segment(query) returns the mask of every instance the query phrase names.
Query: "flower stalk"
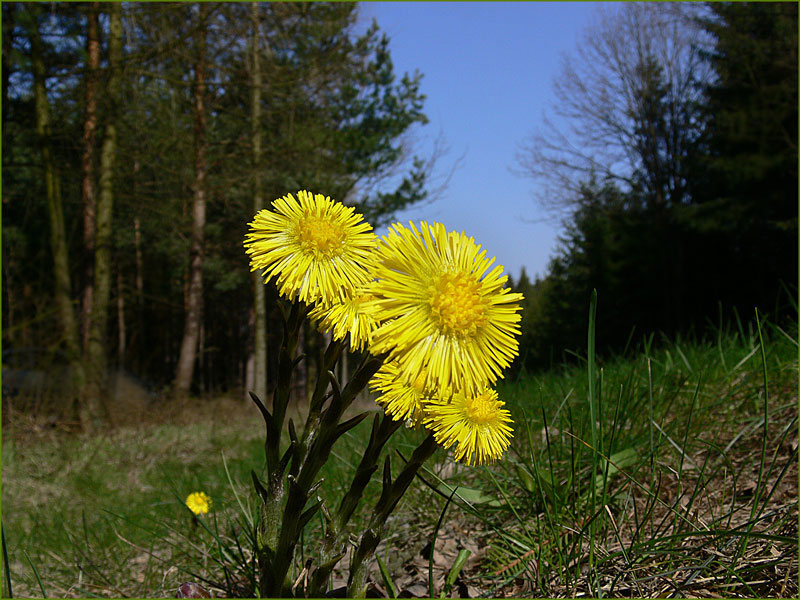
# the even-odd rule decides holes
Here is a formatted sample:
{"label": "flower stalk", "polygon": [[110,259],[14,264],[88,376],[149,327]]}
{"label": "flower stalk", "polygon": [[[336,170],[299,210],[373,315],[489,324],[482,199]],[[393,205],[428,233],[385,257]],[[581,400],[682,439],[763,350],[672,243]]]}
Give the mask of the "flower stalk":
{"label": "flower stalk", "polygon": [[[366,357],[358,367],[347,385],[342,391],[332,369],[344,348],[340,342],[333,341],[326,350],[322,359],[323,367],[327,367],[318,380],[302,435],[298,439],[292,419],[288,420],[289,446],[278,463],[268,461],[269,483],[266,490],[254,473],[254,481],[262,501],[257,532],[258,559],[260,578],[259,590],[262,597],[283,597],[291,594],[290,582],[287,578],[293,562],[296,547],[301,531],[322,506],[322,499],[314,500],[306,507],[321,483],[316,480],[319,471],[327,461],[334,444],[345,433],[360,423],[368,414],[363,413],[341,423],[344,413],[380,367],[383,361],[382,357]],[[272,414],[253,396],[267,423],[266,450],[276,456],[280,443],[280,431],[270,440],[270,433],[275,430],[278,411],[285,415],[286,405],[282,400],[289,397],[281,387],[290,388],[290,378],[280,372],[275,397],[276,414]],[[281,369],[292,369],[297,361],[288,359],[296,347],[299,322],[293,324],[291,315],[286,326],[287,335],[281,349]],[[355,487],[348,501],[355,509],[366,482]],[[324,410],[320,409],[330,397],[330,402]],[[381,436],[383,443],[389,438],[385,434]]]}
{"label": "flower stalk", "polygon": [[350,576],[348,581],[347,596],[353,598],[362,598],[366,597],[368,564],[382,538],[387,518],[392,512],[408,488],[422,464],[433,455],[437,446],[433,435],[429,435],[414,451],[411,457],[395,480],[391,480],[390,461],[388,455],[384,464],[383,483],[382,493],[374,509],[368,527],[362,534],[352,560]]}
{"label": "flower stalk", "polygon": [[347,534],[346,527],[361,499],[365,488],[377,468],[380,454],[389,438],[402,426],[402,422],[393,420],[386,415],[380,416],[377,413],[374,417],[369,441],[361,460],[357,467],[350,486],[347,492],[340,502],[336,514],[332,517],[326,510],[323,514],[326,520],[327,528],[320,554],[320,564],[313,574],[311,588],[318,595],[324,594],[328,578],[334,567],[346,552]]}

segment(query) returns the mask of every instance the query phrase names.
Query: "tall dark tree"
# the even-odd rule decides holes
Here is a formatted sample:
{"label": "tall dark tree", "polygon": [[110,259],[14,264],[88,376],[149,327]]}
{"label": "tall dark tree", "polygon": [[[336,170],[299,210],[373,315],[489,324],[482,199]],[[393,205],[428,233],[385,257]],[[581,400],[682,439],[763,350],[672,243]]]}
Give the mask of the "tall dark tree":
{"label": "tall dark tree", "polygon": [[191,385],[201,335],[203,300],[203,272],[205,253],[205,236],[207,191],[206,187],[208,164],[206,77],[207,60],[207,25],[208,5],[200,2],[197,6],[197,22],[194,32],[195,44],[193,92],[194,146],[194,176],[193,187],[191,239],[188,281],[185,297],[185,322],[175,379],[175,389],[178,394],[187,394]]}
{"label": "tall dark tree", "polygon": [[[262,165],[262,79],[261,56],[262,52],[261,21],[258,1],[251,3],[251,48],[252,58],[250,74],[251,84],[251,125],[253,197],[253,214],[257,213],[264,208]],[[268,365],[266,293],[261,274],[253,273],[254,292],[253,321],[253,339],[252,372],[253,384],[250,389],[260,398],[266,398],[267,388],[267,369]]]}
{"label": "tall dark tree", "polygon": [[83,387],[84,373],[81,355],[78,323],[72,303],[69,254],[62,196],[61,176],[54,153],[50,101],[47,94],[47,82],[48,74],[45,62],[45,50],[40,29],[41,9],[34,5],[27,8],[24,17],[28,30],[31,66],[33,73],[33,92],[35,107],[35,127],[45,184],[45,191],[49,221],[50,244],[52,255],[53,293],[64,349],[72,374],[72,389],[67,392],[75,395]]}
{"label": "tall dark tree", "polygon": [[84,278],[82,298],[82,341],[84,353],[88,349],[92,304],[94,289],[94,260],[96,217],[96,189],[94,159],[98,121],[97,108],[97,93],[100,62],[99,18],[99,2],[95,2],[90,5],[87,15],[86,50],[87,60],[85,82],[85,115],[83,132],[82,175],[83,235],[85,255],[84,262]]}
{"label": "tall dark tree", "polygon": [[[254,285],[241,244],[254,211],[274,198],[306,188],[358,207],[377,226],[395,211],[427,197],[432,161],[415,157],[408,143],[416,126],[425,123],[420,75],[396,75],[386,38],[376,25],[360,28],[356,3],[124,3],[119,7],[125,49],[120,60],[118,105],[110,102],[112,62],[102,49],[113,32],[111,18],[94,19],[95,4],[4,4],[3,242],[3,340],[7,344],[43,347],[50,356],[65,348],[63,320],[67,306],[77,327],[91,332],[85,355],[95,353],[102,339],[106,361],[90,359],[84,365],[123,364],[154,386],[204,391],[242,389],[254,335],[249,319],[257,293],[264,292],[260,346],[275,346],[281,333],[275,286]],[[36,52],[31,52],[27,17],[36,13],[41,33]],[[87,280],[91,284],[93,312],[76,310]],[[98,177],[96,215],[91,217],[92,165]],[[116,276],[116,285],[106,285],[101,316],[99,281]],[[49,110],[36,132],[36,104]],[[308,346],[313,355],[319,342],[316,331],[309,331]],[[267,352],[264,366],[274,374],[276,354]],[[111,271],[103,258],[106,247],[114,253]],[[108,143],[112,123],[117,137],[113,154]],[[117,306],[117,319],[106,319],[109,306]],[[101,236],[101,220],[114,226]],[[201,41],[205,44],[205,62],[199,61]],[[89,233],[97,225],[94,249]]]}
{"label": "tall dark tree", "polygon": [[[88,389],[85,406],[87,410],[82,420],[86,425],[98,421],[98,417],[104,417],[103,413],[110,413],[107,405],[108,345],[108,315],[110,306],[112,269],[114,186],[118,140],[117,116],[118,112],[122,61],[122,8],[120,3],[109,4],[108,78],[106,88],[107,107],[100,158],[99,185],[95,219],[94,260],[94,293],[91,303],[89,334],[86,356],[87,360]],[[98,409],[103,406],[102,414]]]}
{"label": "tall dark tree", "polygon": [[424,98],[420,91],[421,74],[405,75],[397,81],[388,47],[389,41],[375,23],[362,35],[356,37],[354,30],[358,15],[357,5],[348,3],[282,4],[265,5],[265,21],[275,25],[267,39],[273,63],[264,69],[270,92],[264,115],[266,126],[278,135],[265,154],[272,174],[271,186],[277,191],[306,188],[319,189],[341,201],[353,204],[375,225],[381,224],[395,212],[426,197],[426,183],[432,165],[418,157],[411,157],[402,137],[413,125],[428,122],[422,110]]}
{"label": "tall dark tree", "polygon": [[748,313],[756,303],[765,311],[773,308],[780,281],[795,291],[797,286],[798,178],[797,134],[798,130],[798,11],[796,3],[711,3],[712,16],[703,22],[715,39],[707,57],[717,76],[706,88],[707,135],[708,156],[702,165],[705,177],[698,177],[698,207],[692,214],[698,228],[722,248],[720,293],[735,300]]}
{"label": "tall dark tree", "polygon": [[557,112],[568,120],[565,130],[545,129],[520,154],[522,169],[556,187],[551,206],[568,211],[560,247],[537,291],[543,306],[527,324],[542,336],[542,344],[530,344],[540,365],[549,350],[583,347],[585,311],[592,288],[599,291],[598,341],[609,349],[622,349],[631,330],[641,335],[656,331],[668,334],[691,328],[701,331],[710,316],[716,321],[720,305],[750,315],[755,305],[770,313],[784,287],[797,294],[797,6],[777,3],[736,3],[686,7],[670,5],[626,5],[608,13],[588,32],[575,58],[566,59],[561,77],[556,82]]}

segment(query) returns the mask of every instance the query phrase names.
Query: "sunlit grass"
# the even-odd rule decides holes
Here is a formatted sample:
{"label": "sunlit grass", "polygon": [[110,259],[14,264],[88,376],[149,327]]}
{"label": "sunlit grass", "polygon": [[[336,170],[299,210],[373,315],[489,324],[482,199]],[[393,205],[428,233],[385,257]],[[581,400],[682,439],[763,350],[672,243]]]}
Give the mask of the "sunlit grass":
{"label": "sunlit grass", "polygon": [[484,576],[494,574],[493,594],[548,596],[661,596],[704,595],[789,596],[797,594],[797,344],[773,325],[750,326],[717,332],[716,337],[699,342],[647,340],[635,357],[619,357],[594,365],[590,354],[584,363],[506,383],[500,390],[521,423],[512,454],[495,469],[483,471],[480,486],[487,493],[493,486],[505,501],[498,508],[477,512],[487,529],[493,530]]}
{"label": "sunlit grass", "polygon": [[200,490],[213,498],[216,512],[225,512],[233,501],[220,460],[224,452],[233,477],[245,482],[251,467],[264,461],[259,429],[230,424],[219,426],[212,421],[177,426],[169,425],[124,429],[94,438],[45,437],[20,439],[4,435],[3,458],[3,520],[14,574],[19,573],[17,595],[32,593],[23,551],[36,563],[49,595],[72,595],[93,594],[97,589],[155,596],[161,590],[136,587],[136,570],[151,563],[146,551],[154,547],[154,538],[169,534],[167,523],[190,532],[193,526],[191,515],[182,502],[190,492]]}
{"label": "sunlit grass", "polygon": [[[7,431],[3,445],[3,524],[8,545],[14,596],[42,596],[34,566],[48,596],[112,596],[173,597],[178,585],[185,580],[204,581],[208,586],[247,592],[247,568],[240,568],[242,581],[226,581],[225,568],[233,569],[240,557],[249,557],[247,547],[255,504],[251,494],[251,468],[260,474],[264,465],[263,424],[253,405],[228,400],[213,403],[227,418],[216,420],[206,407],[203,416],[181,425],[152,425],[120,429],[94,438],[74,438],[45,432],[16,435]],[[323,482],[318,494],[334,501],[342,495],[369,436],[369,418],[342,439],[320,474]],[[192,491],[204,491],[214,500],[211,513],[194,518],[183,502]],[[423,436],[420,431],[400,431],[392,447],[407,456]],[[374,480],[367,489],[367,497],[378,498],[380,483]],[[308,525],[307,536],[321,536],[320,521]],[[396,471],[402,462],[396,454],[393,461]]]}

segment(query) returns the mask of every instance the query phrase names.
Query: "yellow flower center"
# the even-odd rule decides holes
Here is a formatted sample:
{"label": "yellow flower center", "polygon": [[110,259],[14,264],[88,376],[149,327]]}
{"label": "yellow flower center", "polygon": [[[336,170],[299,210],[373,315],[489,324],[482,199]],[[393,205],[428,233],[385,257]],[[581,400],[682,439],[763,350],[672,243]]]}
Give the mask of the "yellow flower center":
{"label": "yellow flower center", "polygon": [[423,369],[418,375],[413,382],[411,386],[414,392],[421,396],[425,394],[426,373]]}
{"label": "yellow flower center", "polygon": [[360,308],[362,304],[370,302],[376,298],[371,294],[361,294],[354,297],[351,303],[356,307]]}
{"label": "yellow flower center", "polygon": [[212,502],[209,496],[203,492],[193,492],[187,497],[186,504],[191,511],[195,514],[204,514],[208,513]]}
{"label": "yellow flower center", "polygon": [[465,403],[465,411],[467,416],[473,423],[480,424],[485,424],[497,418],[500,408],[503,404],[501,401],[492,399],[492,396],[488,391],[476,397],[467,399]]}
{"label": "yellow flower center", "polygon": [[465,273],[444,273],[432,284],[430,302],[431,318],[443,333],[462,337],[472,337],[486,321],[485,301],[481,298],[479,281]]}
{"label": "yellow flower center", "polygon": [[341,254],[346,235],[340,225],[327,219],[314,216],[306,216],[299,224],[297,235],[303,250],[321,252],[327,259]]}

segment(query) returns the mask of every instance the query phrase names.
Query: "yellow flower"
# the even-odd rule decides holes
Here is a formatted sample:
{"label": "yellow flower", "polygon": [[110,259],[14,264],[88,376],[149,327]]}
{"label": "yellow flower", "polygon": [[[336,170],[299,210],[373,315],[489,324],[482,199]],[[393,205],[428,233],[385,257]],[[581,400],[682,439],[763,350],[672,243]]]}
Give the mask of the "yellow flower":
{"label": "yellow flower", "polygon": [[368,344],[372,334],[378,324],[371,311],[367,309],[366,304],[373,300],[372,296],[367,294],[358,294],[352,297],[348,297],[341,301],[335,301],[329,306],[319,304],[310,312],[310,317],[318,322],[319,328],[323,331],[332,331],[333,339],[340,340],[350,334],[350,346],[355,351],[360,351]]}
{"label": "yellow flower", "polygon": [[384,407],[385,411],[395,421],[401,420],[405,421],[410,419],[414,425],[420,423],[424,414],[422,406],[423,399],[428,397],[425,392],[424,386],[425,378],[424,372],[418,375],[412,383],[406,383],[402,375],[400,366],[395,362],[385,362],[370,381],[369,385],[372,390],[382,394],[376,399],[377,403]]}
{"label": "yellow flower", "polygon": [[211,498],[203,492],[192,492],[186,499],[185,504],[195,515],[206,514],[208,513],[212,504]]}
{"label": "yellow flower", "polygon": [[371,262],[378,241],[371,228],[355,210],[320,194],[314,195],[306,191],[299,191],[296,199],[291,193],[273,202],[273,210],[265,209],[257,213],[245,238],[246,253],[250,255],[251,270],[264,269],[265,283],[275,277],[280,294],[291,300],[297,299],[307,303],[321,301],[324,305],[343,299],[357,288],[371,279],[367,267]]}
{"label": "yellow flower", "polygon": [[505,403],[499,400],[496,391],[486,388],[480,393],[467,395],[457,392],[449,402],[433,400],[424,403],[425,416],[424,425],[433,432],[436,442],[448,449],[455,445],[454,454],[456,460],[469,464],[484,464],[499,458],[509,446],[513,433],[510,412],[503,407]]}
{"label": "yellow flower", "polygon": [[504,287],[508,277],[501,276],[504,267],[498,266],[488,271],[495,258],[487,259],[474,240],[463,233],[447,232],[443,225],[422,222],[419,230],[411,223],[411,230],[397,223],[382,241],[378,257],[381,263],[375,270],[376,281],[369,288],[376,297],[375,312],[381,316],[382,324],[374,333],[370,351],[376,354],[391,351],[391,359],[398,361],[407,377],[416,377],[423,369],[427,372],[425,388],[474,391],[497,380],[501,370],[509,365],[518,352],[518,343],[521,295]]}

